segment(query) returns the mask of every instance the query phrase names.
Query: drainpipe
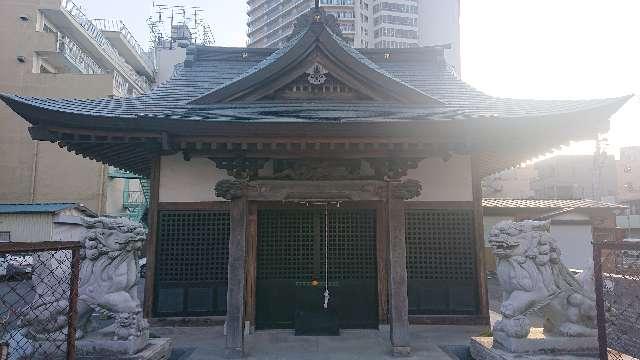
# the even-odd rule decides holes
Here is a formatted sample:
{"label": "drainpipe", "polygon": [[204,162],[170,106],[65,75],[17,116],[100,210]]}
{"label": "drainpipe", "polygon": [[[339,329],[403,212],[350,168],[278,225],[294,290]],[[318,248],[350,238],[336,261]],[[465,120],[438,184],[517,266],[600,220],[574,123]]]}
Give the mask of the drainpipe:
{"label": "drainpipe", "polygon": [[98,213],[100,216],[104,215],[104,208],[103,210],[104,202],[104,197],[105,187],[106,177],[105,170],[106,166],[103,164],[101,164],[100,171],[100,186],[99,190],[98,209]]}
{"label": "drainpipe", "polygon": [[33,155],[34,157],[32,167],[32,177],[31,181],[30,198],[30,202],[33,203],[35,202],[36,194],[36,184],[38,165],[38,163],[39,141],[35,141],[34,146],[34,151]]}

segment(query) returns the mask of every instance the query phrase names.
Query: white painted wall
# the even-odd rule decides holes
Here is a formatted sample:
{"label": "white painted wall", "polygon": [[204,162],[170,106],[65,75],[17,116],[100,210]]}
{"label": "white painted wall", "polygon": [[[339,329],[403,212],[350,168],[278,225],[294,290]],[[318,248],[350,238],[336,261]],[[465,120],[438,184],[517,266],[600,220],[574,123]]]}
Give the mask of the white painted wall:
{"label": "white painted wall", "polygon": [[[229,178],[225,170],[217,169],[211,160],[200,158],[195,158],[190,161],[184,161],[181,153],[169,156],[163,156],[161,161],[160,188],[160,202],[187,202],[210,201],[223,201],[224,199],[215,197],[213,189],[218,180]],[[421,181],[423,188],[421,196],[411,200],[416,201],[472,201],[472,190],[470,156],[455,156],[445,162],[440,158],[431,158],[423,160],[417,169],[409,170],[407,177]]]}
{"label": "white painted wall", "polygon": [[473,201],[471,171],[471,161],[470,156],[454,156],[447,161],[445,161],[440,158],[429,158],[421,161],[417,169],[408,170],[407,178],[418,180],[422,182],[422,195],[410,201]]}
{"label": "white painted wall", "polygon": [[181,153],[176,155],[164,156],[161,158],[159,200],[161,202],[190,202],[213,201],[224,201],[224,199],[215,196],[214,187],[218,181],[229,177],[225,170],[217,169],[214,162],[210,160],[202,158],[195,158],[189,161],[185,161]]}

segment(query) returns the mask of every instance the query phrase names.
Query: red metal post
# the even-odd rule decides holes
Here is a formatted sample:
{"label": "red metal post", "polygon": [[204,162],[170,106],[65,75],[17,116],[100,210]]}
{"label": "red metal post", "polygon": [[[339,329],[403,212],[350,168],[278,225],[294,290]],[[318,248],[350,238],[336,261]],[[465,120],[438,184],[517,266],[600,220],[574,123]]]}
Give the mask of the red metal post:
{"label": "red metal post", "polygon": [[76,339],[77,309],[80,263],[80,246],[72,248],[72,259],[71,266],[70,287],[68,317],[67,350],[67,360],[75,360],[76,356]]}
{"label": "red metal post", "polygon": [[601,259],[602,257],[602,243],[594,242],[593,247],[594,274],[595,284],[596,305],[597,315],[598,336],[599,350],[599,356],[600,360],[608,360],[608,347],[606,329],[607,329],[604,298],[604,288]]}

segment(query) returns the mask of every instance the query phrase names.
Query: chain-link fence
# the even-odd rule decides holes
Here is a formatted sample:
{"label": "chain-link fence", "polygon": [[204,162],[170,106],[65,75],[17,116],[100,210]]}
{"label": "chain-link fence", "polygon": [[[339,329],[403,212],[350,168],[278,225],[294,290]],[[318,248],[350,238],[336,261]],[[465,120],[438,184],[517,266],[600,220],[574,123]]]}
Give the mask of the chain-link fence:
{"label": "chain-link fence", "polygon": [[596,287],[596,294],[600,355],[600,359],[633,359],[640,358],[640,242],[630,241],[607,241],[594,243],[594,268]]}
{"label": "chain-link fence", "polygon": [[78,284],[80,265],[80,242],[43,242],[41,243],[0,243],[0,360],[45,359],[75,359],[75,327],[77,312]]}

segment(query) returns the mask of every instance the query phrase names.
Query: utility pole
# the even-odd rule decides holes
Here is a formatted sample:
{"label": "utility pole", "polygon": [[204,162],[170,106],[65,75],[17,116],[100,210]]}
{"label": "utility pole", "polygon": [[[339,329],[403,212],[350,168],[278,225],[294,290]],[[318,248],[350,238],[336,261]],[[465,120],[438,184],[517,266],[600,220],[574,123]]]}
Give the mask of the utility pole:
{"label": "utility pole", "polygon": [[596,140],[594,156],[593,157],[592,187],[593,199],[597,201],[602,201],[602,195],[603,191],[602,182],[602,174],[603,170],[607,157],[606,151],[603,150],[603,144],[607,139],[598,135]]}

